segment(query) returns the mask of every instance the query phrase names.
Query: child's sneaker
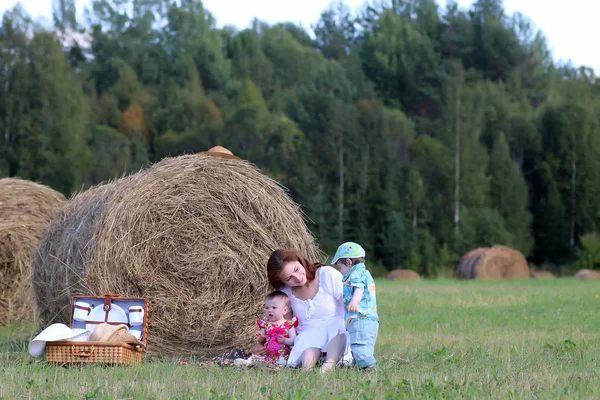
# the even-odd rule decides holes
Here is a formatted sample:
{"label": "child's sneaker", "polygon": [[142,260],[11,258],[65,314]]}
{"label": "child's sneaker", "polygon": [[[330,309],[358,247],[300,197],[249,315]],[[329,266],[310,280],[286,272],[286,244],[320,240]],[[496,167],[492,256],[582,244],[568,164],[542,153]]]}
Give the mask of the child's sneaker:
{"label": "child's sneaker", "polygon": [[364,371],[369,373],[376,374],[377,372],[377,366],[375,365],[371,365],[373,366],[366,367],[362,369]]}

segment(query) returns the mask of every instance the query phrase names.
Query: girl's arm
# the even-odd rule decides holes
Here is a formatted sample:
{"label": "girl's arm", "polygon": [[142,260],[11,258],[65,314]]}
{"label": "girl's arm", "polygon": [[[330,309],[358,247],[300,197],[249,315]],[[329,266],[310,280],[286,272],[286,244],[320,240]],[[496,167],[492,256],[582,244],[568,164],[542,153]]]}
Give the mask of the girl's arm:
{"label": "girl's arm", "polygon": [[288,330],[288,338],[284,338],[283,343],[289,346],[293,346],[296,336],[296,331],[294,327],[293,327]]}

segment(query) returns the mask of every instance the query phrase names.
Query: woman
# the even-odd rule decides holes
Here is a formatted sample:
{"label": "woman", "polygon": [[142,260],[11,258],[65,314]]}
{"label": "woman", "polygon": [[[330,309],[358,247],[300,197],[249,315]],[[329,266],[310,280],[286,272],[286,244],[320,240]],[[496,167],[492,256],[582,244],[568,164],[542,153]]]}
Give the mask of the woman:
{"label": "woman", "polygon": [[273,252],[267,263],[267,271],[269,283],[276,289],[283,291],[288,295],[294,315],[298,320],[297,335],[288,362],[289,366],[296,367],[301,363],[303,370],[311,370],[324,352],[325,359],[320,371],[324,373],[334,367],[348,350],[348,342],[344,319],[343,291],[342,274],[334,268],[317,263],[310,263],[297,252],[279,249]]}

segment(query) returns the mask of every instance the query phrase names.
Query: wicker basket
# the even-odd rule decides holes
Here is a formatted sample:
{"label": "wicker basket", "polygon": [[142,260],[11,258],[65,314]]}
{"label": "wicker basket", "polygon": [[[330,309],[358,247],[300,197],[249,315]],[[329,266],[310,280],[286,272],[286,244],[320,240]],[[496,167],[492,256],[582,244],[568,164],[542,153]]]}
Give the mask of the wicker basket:
{"label": "wicker basket", "polygon": [[49,342],[46,347],[46,353],[47,361],[62,365],[73,364],[92,364],[115,365],[136,365],[141,363],[143,350],[124,343],[84,342],[59,341],[55,342]]}
{"label": "wicker basket", "polygon": [[123,297],[119,295],[106,295],[98,297],[73,297],[72,301],[71,322],[71,328],[74,328],[73,314],[75,302],[80,300],[91,301],[97,300],[104,303],[104,305],[116,303],[123,305],[132,304],[132,305],[143,304],[144,312],[144,316],[141,342],[143,347],[137,347],[126,343],[118,342],[97,342],[65,341],[51,341],[46,343],[46,361],[60,365],[81,364],[122,365],[137,365],[142,363],[142,354],[146,350],[147,346],[149,311],[149,303],[147,299],[143,298]]}

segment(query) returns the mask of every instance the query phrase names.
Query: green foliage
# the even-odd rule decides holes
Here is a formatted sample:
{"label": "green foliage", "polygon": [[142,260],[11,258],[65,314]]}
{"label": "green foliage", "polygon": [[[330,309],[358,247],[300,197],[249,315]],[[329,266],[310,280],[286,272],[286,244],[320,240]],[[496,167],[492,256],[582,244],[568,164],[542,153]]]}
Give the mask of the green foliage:
{"label": "green foliage", "polygon": [[579,237],[580,243],[579,253],[578,260],[578,264],[581,269],[598,269],[600,266],[600,236],[596,233],[587,233],[589,234],[584,234]]}
{"label": "green foliage", "polygon": [[[370,260],[386,269],[401,265],[434,277],[452,269],[462,254],[476,247],[503,244],[515,247],[537,264],[592,263],[588,250],[577,248],[590,239],[582,233],[599,231],[600,215],[600,89],[590,69],[553,65],[545,38],[523,14],[507,15],[500,0],[478,0],[466,11],[452,1],[442,10],[435,0],[396,0],[369,5],[355,15],[343,1],[333,2],[314,24],[314,40],[303,27],[288,23],[268,24],[255,20],[248,29],[221,28],[200,0],[166,3],[161,1],[93,0],[84,24],[76,20],[72,0],[55,0],[54,31],[35,25],[19,6],[5,13],[0,28],[0,133],[0,176],[16,176],[41,181],[69,195],[74,189],[112,179],[166,157],[199,152],[218,144],[225,146],[286,186],[307,215],[307,223],[323,249],[336,248],[341,241],[358,240],[367,250]],[[73,28],[83,37],[71,44]]]}
{"label": "green foliage", "polygon": [[503,134],[500,134],[497,138],[491,155],[489,167],[489,173],[491,177],[491,189],[490,193],[493,205],[503,218],[506,229],[514,235],[513,245],[525,255],[528,255],[531,248],[532,242],[530,238],[530,226],[533,218],[527,209],[528,197],[527,186],[520,169],[510,157],[508,145]]}

